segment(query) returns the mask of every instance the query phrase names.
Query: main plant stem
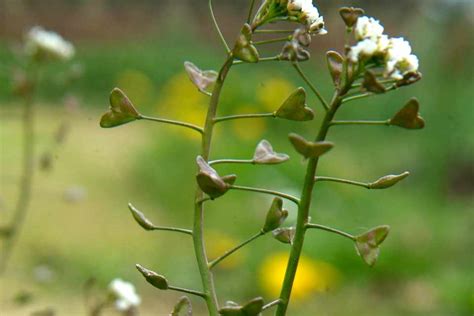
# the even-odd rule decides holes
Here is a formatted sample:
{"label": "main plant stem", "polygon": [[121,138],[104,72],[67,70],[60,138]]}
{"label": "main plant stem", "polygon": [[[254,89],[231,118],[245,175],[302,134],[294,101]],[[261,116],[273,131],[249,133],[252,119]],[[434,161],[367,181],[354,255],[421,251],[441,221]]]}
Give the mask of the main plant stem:
{"label": "main plant stem", "polygon": [[[34,146],[35,142],[34,127],[34,103],[33,101],[34,91],[31,91],[25,98],[24,111],[22,120],[23,128],[23,153],[22,176],[19,188],[20,188],[19,194],[15,210],[11,224],[7,227],[8,232],[5,238],[5,243],[3,253],[0,260],[0,275],[5,272],[9,259],[11,256],[20,231],[24,223],[31,199],[32,183],[34,171]],[[33,69],[33,79],[35,86],[37,83],[37,70]]]}
{"label": "main plant stem", "polygon": [[[193,231],[193,239],[196,258],[201,277],[204,295],[208,310],[210,316],[215,316],[219,315],[219,307],[216,294],[213,277],[212,273],[209,268],[209,263],[205,248],[203,228],[204,216],[204,209],[203,204],[204,194],[198,185],[196,192]],[[220,71],[213,90],[207,114],[205,125],[203,130],[201,156],[207,161],[209,160],[215,119],[220,98],[222,88],[227,75],[233,63],[233,57],[229,56]]]}

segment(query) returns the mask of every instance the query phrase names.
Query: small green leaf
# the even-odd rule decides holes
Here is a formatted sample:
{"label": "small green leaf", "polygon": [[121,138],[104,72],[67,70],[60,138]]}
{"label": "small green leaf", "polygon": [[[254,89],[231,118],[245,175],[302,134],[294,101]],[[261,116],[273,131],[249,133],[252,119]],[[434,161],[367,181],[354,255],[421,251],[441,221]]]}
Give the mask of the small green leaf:
{"label": "small green leaf", "polygon": [[411,174],[407,171],[399,175],[389,175],[382,177],[374,182],[369,184],[369,189],[385,189],[393,186],[404,179],[410,175]]}
{"label": "small green leaf", "polygon": [[237,58],[245,62],[251,63],[255,63],[259,61],[259,55],[258,51],[255,46],[251,42],[252,34],[252,30],[250,24],[245,24],[243,27],[234,47],[233,51],[233,55]]}
{"label": "small green leaf", "polygon": [[266,233],[270,231],[272,231],[280,227],[288,216],[288,211],[283,209],[283,201],[280,197],[275,197],[273,201],[271,206],[267,214],[265,223],[262,232]]}
{"label": "small green leaf", "polygon": [[308,121],[314,119],[314,113],[312,109],[306,106],[306,93],[303,88],[299,88],[291,94],[285,101],[279,109],[275,112],[275,116],[280,118],[297,121]]}
{"label": "small green leaf", "polygon": [[273,231],[272,234],[275,239],[283,243],[292,244],[293,242],[294,237],[295,233],[295,228],[293,227],[289,227],[285,228],[278,228]]}
{"label": "small green leaf", "polygon": [[182,296],[178,301],[174,307],[172,312],[171,312],[170,316],[192,316],[192,307],[191,302],[187,296]]}
{"label": "small green leaf", "polygon": [[236,179],[236,175],[229,175],[224,177],[220,177],[216,170],[215,170],[199,155],[196,160],[196,161],[200,169],[196,177],[198,184],[202,191],[209,195],[213,199],[223,195],[228,191],[230,186],[234,183]]}
{"label": "small green leaf", "polygon": [[386,238],[390,230],[390,226],[385,225],[374,228],[363,234],[356,237],[355,243],[357,252],[361,257],[369,266],[373,266],[376,262],[380,252],[379,246]]}
{"label": "small green leaf", "polygon": [[343,68],[344,59],[340,54],[335,51],[328,51],[326,57],[327,55],[327,63],[330,74],[333,80],[333,82],[336,87],[340,87],[342,78]]}
{"label": "small green leaf", "polygon": [[110,95],[110,107],[108,112],[103,115],[100,122],[100,126],[104,128],[109,128],[114,127],[128,123],[136,120],[140,118],[140,115],[135,108],[127,96],[118,88],[114,88]]}
{"label": "small green leaf", "polygon": [[419,108],[420,106],[418,100],[415,98],[411,98],[408,102],[390,121],[390,124],[393,125],[408,129],[420,129],[424,128],[425,124],[424,120],[419,114]]}
{"label": "small green leaf", "polygon": [[200,91],[206,94],[210,94],[213,86],[217,79],[218,75],[217,71],[210,70],[204,71],[200,69],[192,63],[187,61],[184,64],[185,69],[190,79],[198,89]]}
{"label": "small green leaf", "polygon": [[385,87],[380,83],[378,81],[375,75],[372,71],[366,71],[364,75],[364,79],[362,83],[362,87],[368,91],[371,92],[378,94],[385,93],[386,91]]}
{"label": "small green leaf", "polygon": [[264,306],[264,301],[262,297],[258,297],[253,299],[248,302],[243,306],[242,311],[243,312],[245,316],[257,316],[261,314],[263,306]]}
{"label": "small green leaf", "polygon": [[274,152],[272,145],[266,140],[261,140],[256,148],[253,159],[253,163],[258,164],[277,164],[282,163],[289,160],[289,156],[285,154],[279,153]]}
{"label": "small green leaf", "polygon": [[137,209],[130,203],[128,205],[130,212],[131,210],[132,215],[137,223],[143,228],[146,230],[153,230],[155,227],[155,225],[145,217],[145,215]]}
{"label": "small green leaf", "polygon": [[341,17],[345,23],[347,27],[351,28],[356,24],[359,17],[365,14],[364,10],[360,8],[346,7],[341,7],[339,11]]}
{"label": "small green leaf", "polygon": [[317,158],[324,154],[333,148],[334,144],[331,142],[326,141],[320,142],[311,142],[306,140],[302,137],[293,133],[289,135],[290,141],[297,152],[301,154],[306,158]]}
{"label": "small green leaf", "polygon": [[152,285],[153,286],[161,290],[167,290],[169,286],[168,287],[168,282],[166,278],[164,276],[160,275],[153,271],[147,269],[136,263],[136,267],[139,272],[145,277],[146,281]]}

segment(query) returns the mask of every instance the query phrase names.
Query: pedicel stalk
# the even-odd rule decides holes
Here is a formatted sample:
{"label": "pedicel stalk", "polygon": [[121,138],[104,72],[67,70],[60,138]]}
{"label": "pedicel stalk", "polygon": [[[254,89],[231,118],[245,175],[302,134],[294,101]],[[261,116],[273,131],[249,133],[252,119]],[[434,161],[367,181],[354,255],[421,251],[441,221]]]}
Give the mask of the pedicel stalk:
{"label": "pedicel stalk", "polygon": [[[424,127],[424,121],[419,115],[419,103],[414,97],[391,118],[384,120],[364,120],[342,121],[336,119],[337,111],[350,102],[383,94],[414,83],[421,79],[417,57],[411,53],[410,44],[402,38],[392,38],[383,33],[384,28],[376,19],[365,16],[363,9],[343,7],[339,12],[345,26],[346,44],[342,53],[330,50],[326,55],[328,70],[334,86],[334,91],[331,99],[326,99],[307,75],[301,63],[311,58],[308,48],[314,36],[326,34],[323,18],[311,0],[264,0],[257,9],[255,0],[250,0],[248,17],[234,43],[230,46],[221,32],[210,0],[209,7],[212,21],[226,52],[225,60],[219,71],[203,70],[188,61],[184,65],[190,79],[199,91],[211,97],[204,126],[198,126],[188,123],[146,116],[140,113],[121,89],[115,88],[110,95],[110,110],[101,118],[101,127],[113,127],[139,120],[155,121],[192,129],[201,135],[201,151],[196,159],[198,169],[194,208],[194,223],[192,229],[156,226],[139,210],[130,204],[129,208],[134,218],[141,227],[147,230],[171,231],[188,235],[192,238],[201,279],[201,289],[195,290],[171,285],[167,278],[140,265],[136,267],[149,283],[160,290],[170,290],[200,297],[205,301],[209,315],[258,315],[275,307],[275,315],[286,315],[290,301],[292,288],[307,232],[313,229],[323,230],[346,238],[354,243],[357,253],[370,266],[374,265],[379,254],[381,244],[388,235],[389,227],[385,225],[376,227],[360,235],[355,235],[311,221],[312,195],[315,186],[324,182],[347,184],[370,189],[383,189],[391,187],[408,176],[408,172],[385,176],[370,182],[364,182],[334,177],[316,175],[319,159],[333,149],[334,144],[326,139],[331,128],[337,126],[367,125],[372,126],[396,126],[408,129],[419,129]],[[258,143],[253,157],[246,159],[229,158],[210,160],[214,126],[220,123],[251,118],[272,119],[283,119],[302,122],[313,120],[315,113],[306,103],[306,90],[301,87],[295,90],[274,112],[221,116],[218,112],[222,88],[229,72],[233,66],[273,61],[288,62],[319,101],[324,117],[314,141],[294,133],[289,133],[289,140],[296,152],[305,158],[307,166],[300,196],[295,196],[269,189],[237,185],[237,175],[220,175],[214,167],[221,164],[242,164],[269,165],[283,163],[289,159],[288,155],[276,152],[268,141],[263,140]],[[242,304],[230,302],[220,304],[214,284],[213,268],[241,248],[269,233],[277,240],[290,245],[290,254],[280,295],[267,303],[260,296]],[[245,241],[216,258],[209,259],[203,237],[205,205],[233,190],[238,190],[275,196],[260,230]],[[289,213],[284,209],[284,201],[298,205],[297,221],[295,227],[281,227]],[[283,42],[282,50],[274,56],[260,56],[258,45]],[[193,314],[189,302],[179,301],[172,315],[177,315],[181,309],[186,307],[187,316]],[[289,29],[273,29],[265,27],[274,22],[288,23]],[[276,35],[271,39],[258,40],[261,35]]]}

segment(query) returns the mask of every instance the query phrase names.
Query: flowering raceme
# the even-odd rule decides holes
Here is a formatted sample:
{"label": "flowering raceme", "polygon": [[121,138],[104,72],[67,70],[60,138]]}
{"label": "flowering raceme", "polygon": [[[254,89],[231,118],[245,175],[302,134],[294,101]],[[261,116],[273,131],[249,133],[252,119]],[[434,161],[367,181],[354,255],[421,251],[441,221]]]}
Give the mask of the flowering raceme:
{"label": "flowering raceme", "polygon": [[310,32],[315,33],[322,34],[326,34],[327,32],[324,28],[324,20],[322,16],[320,16],[318,9],[314,6],[312,0],[293,0],[288,2],[287,8],[290,15],[295,15],[299,17],[301,21],[308,25]]}
{"label": "flowering raceme", "polygon": [[61,36],[54,32],[48,31],[39,26],[34,26],[26,35],[26,39],[25,50],[27,54],[38,59],[69,60],[74,56],[75,52],[74,46],[69,42],[63,39]]}

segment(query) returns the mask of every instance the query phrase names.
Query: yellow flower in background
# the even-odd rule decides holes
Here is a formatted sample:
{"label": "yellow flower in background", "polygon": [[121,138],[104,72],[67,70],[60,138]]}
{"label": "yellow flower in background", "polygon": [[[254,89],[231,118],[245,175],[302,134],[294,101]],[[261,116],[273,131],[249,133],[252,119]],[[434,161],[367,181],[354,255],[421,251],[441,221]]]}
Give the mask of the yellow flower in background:
{"label": "yellow flower in background", "polygon": [[261,88],[257,93],[258,97],[258,100],[268,112],[273,112],[278,109],[281,105],[296,88],[287,80],[283,78],[276,77],[264,82]]}
{"label": "yellow flower in background", "polygon": [[[326,262],[313,260],[307,257],[301,256],[293,287],[292,294],[292,298],[296,300],[303,300],[311,297],[316,293],[321,293],[332,289],[338,284],[340,277],[340,272],[333,266]],[[287,252],[282,253],[275,253],[266,258],[263,262],[259,270],[259,281],[261,286],[267,295],[274,297],[278,296],[283,282],[289,255]]]}
{"label": "yellow flower in background", "polygon": [[[209,233],[206,239],[207,253],[210,260],[212,260],[224,254],[225,252],[239,244],[241,241],[235,239],[221,232],[214,231]],[[245,258],[245,250],[242,249],[234,253],[218,264],[215,268],[226,269],[233,269],[239,266],[244,262]]]}
{"label": "yellow flower in background", "polygon": [[151,79],[144,73],[138,70],[128,69],[120,72],[116,80],[117,85],[120,89],[126,93],[126,94],[137,108],[145,108],[150,106],[153,99],[153,91],[155,90],[154,85]]}
{"label": "yellow flower in background", "polygon": [[[163,117],[195,124],[201,126],[205,120],[207,105],[209,101],[209,98],[198,91],[196,87],[191,83],[187,75],[183,72],[173,77],[165,84],[161,90],[161,97],[156,106],[158,113]],[[193,139],[200,137],[196,132],[182,128],[176,127],[174,130],[181,132]]]}
{"label": "yellow flower in background", "polygon": [[[239,138],[243,140],[252,140],[259,139],[265,131],[267,124],[265,119],[252,119],[236,120],[232,121],[232,129],[235,135]],[[236,113],[243,114],[256,113],[255,107],[249,106],[241,106],[234,112]]]}

